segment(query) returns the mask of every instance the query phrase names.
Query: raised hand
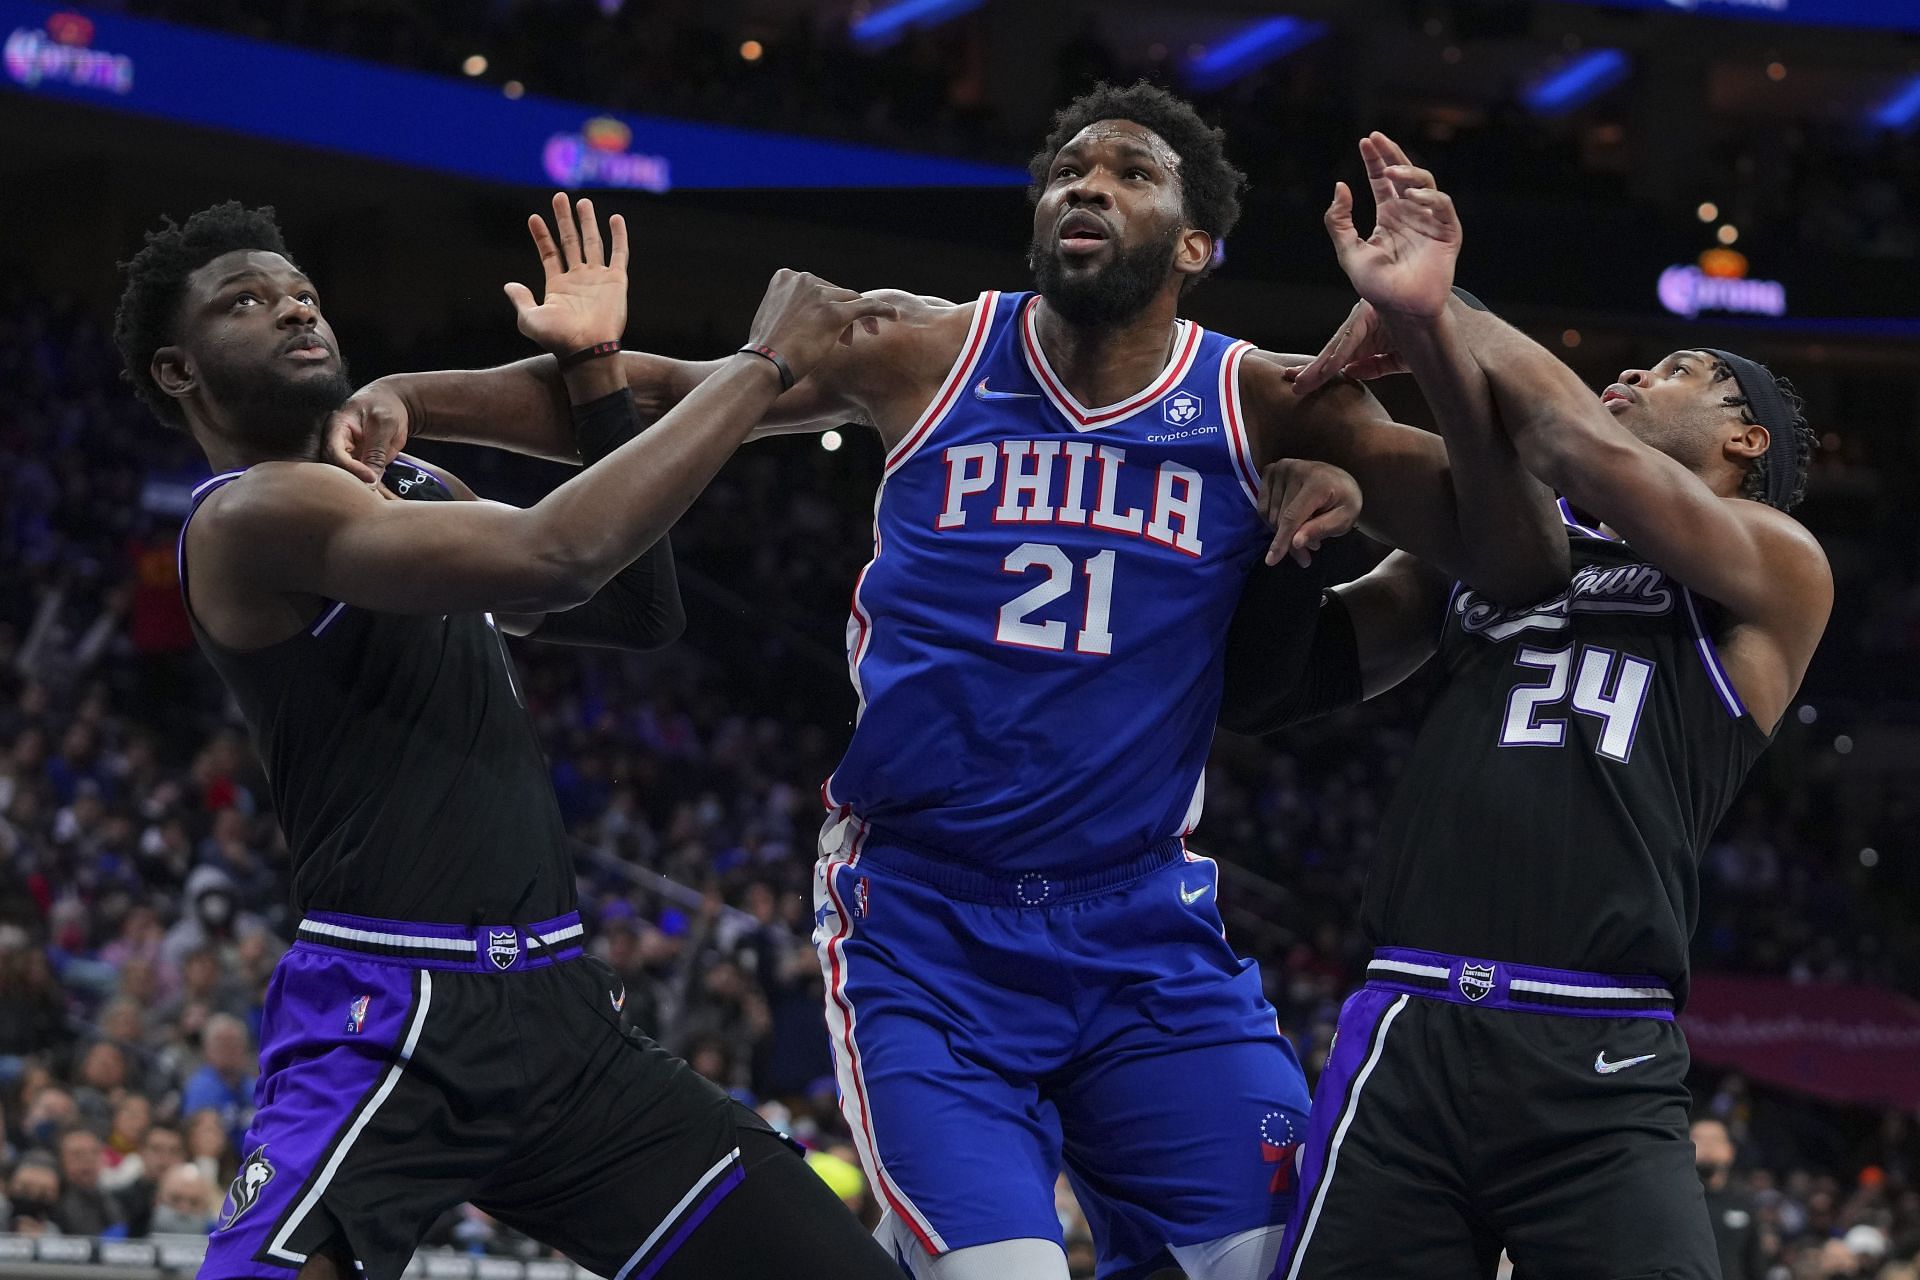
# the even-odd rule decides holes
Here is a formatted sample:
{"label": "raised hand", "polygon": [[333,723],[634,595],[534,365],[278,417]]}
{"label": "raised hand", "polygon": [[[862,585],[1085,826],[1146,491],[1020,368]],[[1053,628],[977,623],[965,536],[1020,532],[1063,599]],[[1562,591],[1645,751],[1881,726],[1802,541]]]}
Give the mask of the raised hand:
{"label": "raised hand", "polygon": [[558,241],[539,214],[529,216],[528,226],[545,273],[544,297],[537,302],[528,287],[516,282],[503,286],[516,311],[521,332],[550,352],[562,356],[620,338],[625,329],[629,251],[625,221],[617,213],[609,220],[610,252],[604,247],[591,200],[579,200],[576,213],[565,193],[555,193],[552,202]]}
{"label": "raised hand", "polygon": [[1264,559],[1269,566],[1278,564],[1283,555],[1291,555],[1298,565],[1306,566],[1325,540],[1348,533],[1359,520],[1363,499],[1358,483],[1347,471],[1324,462],[1286,458],[1269,464],[1263,471],[1260,499],[1261,510],[1276,532]]}
{"label": "raised hand", "polygon": [[749,343],[768,347],[778,352],[787,362],[796,378],[804,378],[831,350],[835,342],[850,342],[852,325],[861,324],[871,332],[877,329],[878,321],[897,319],[897,309],[890,303],[866,297],[803,272],[782,269],[774,275],[751,325]]}
{"label": "raised hand", "polygon": [[1361,298],[1383,311],[1423,318],[1438,316],[1446,307],[1463,236],[1451,198],[1437,189],[1432,173],[1412,165],[1401,148],[1377,131],[1362,139],[1359,145],[1376,207],[1376,223],[1370,235],[1362,240],[1354,225],[1352,195],[1346,183],[1337,183],[1334,198],[1324,220],[1341,265]]}
{"label": "raised hand", "polygon": [[1339,374],[1362,381],[1407,371],[1408,366],[1395,348],[1385,322],[1372,303],[1363,300],[1354,306],[1346,322],[1316,357],[1307,363],[1283,369],[1282,374],[1299,394],[1309,394]]}
{"label": "raised hand", "polygon": [[377,486],[385,467],[405,448],[409,431],[409,410],[400,396],[377,381],[362,388],[328,418],[323,439],[320,460],[345,469],[368,484]]}

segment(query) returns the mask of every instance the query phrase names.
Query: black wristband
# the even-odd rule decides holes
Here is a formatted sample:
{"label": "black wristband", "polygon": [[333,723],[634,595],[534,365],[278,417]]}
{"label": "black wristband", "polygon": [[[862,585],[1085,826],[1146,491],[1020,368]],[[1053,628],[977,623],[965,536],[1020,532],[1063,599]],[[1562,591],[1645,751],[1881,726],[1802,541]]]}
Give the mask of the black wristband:
{"label": "black wristband", "polygon": [[1459,286],[1453,286],[1451,290],[1454,296],[1461,300],[1464,304],[1475,310],[1485,312],[1489,311],[1488,307],[1474,295]]}
{"label": "black wristband", "polygon": [[752,354],[767,360],[775,366],[779,376],[782,392],[789,390],[795,385],[796,380],[791,368],[780,354],[772,348],[763,344],[750,344],[737,349],[736,354]]}
{"label": "black wristband", "polygon": [[622,349],[620,343],[616,340],[592,345],[559,358],[559,368],[564,371],[590,360],[618,353]]}
{"label": "black wristband", "polygon": [[575,443],[584,464],[593,465],[640,433],[641,428],[630,389],[623,388],[590,401],[572,406],[571,414]]}

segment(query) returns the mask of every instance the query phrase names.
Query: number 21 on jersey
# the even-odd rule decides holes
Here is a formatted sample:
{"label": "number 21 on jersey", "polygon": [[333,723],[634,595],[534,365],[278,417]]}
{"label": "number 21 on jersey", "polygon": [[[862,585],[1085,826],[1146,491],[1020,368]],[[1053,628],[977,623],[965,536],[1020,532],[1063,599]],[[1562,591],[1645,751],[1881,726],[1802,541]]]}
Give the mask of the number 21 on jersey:
{"label": "number 21 on jersey", "polygon": [[1580,645],[1558,650],[1522,648],[1515,657],[1515,666],[1543,673],[1544,679],[1515,686],[1508,697],[1498,745],[1560,747],[1566,743],[1568,720],[1548,714],[1570,699],[1571,711],[1600,719],[1601,727],[1593,745],[1599,755],[1624,763],[1629,760],[1654,669],[1653,663],[1600,646]]}
{"label": "number 21 on jersey", "polygon": [[[1001,605],[995,639],[1000,643],[1055,652],[1066,651],[1069,625],[1059,619],[1040,622],[1027,621],[1031,614],[1075,589],[1075,565],[1058,545],[1030,542],[1020,544],[1004,558],[1001,571],[1022,576],[1037,569],[1045,574],[1044,580]],[[1079,567],[1086,580],[1086,600],[1082,626],[1074,633],[1074,652],[1099,656],[1111,656],[1113,637],[1109,628],[1116,552],[1108,548],[1090,557]]]}

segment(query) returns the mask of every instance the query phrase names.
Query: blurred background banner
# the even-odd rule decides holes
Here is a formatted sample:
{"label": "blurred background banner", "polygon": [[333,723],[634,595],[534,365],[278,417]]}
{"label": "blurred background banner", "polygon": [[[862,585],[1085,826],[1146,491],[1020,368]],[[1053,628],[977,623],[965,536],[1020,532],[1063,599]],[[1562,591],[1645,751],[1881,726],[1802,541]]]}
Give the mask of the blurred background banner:
{"label": "blurred background banner", "polygon": [[664,192],[671,189],[962,186],[1024,184],[1024,170],[762,132],[631,115],[474,85],[450,78],[402,71],[252,40],[89,10],[0,0],[0,28],[5,30],[5,88],[472,178],[519,184]]}
{"label": "blurred background banner", "polygon": [[1757,1081],[1800,1091],[1837,1102],[1920,1110],[1920,1004],[1884,989],[1847,984],[1805,986],[1780,979],[1696,974],[1683,1023],[1694,1058],[1702,1064],[1737,1070]]}

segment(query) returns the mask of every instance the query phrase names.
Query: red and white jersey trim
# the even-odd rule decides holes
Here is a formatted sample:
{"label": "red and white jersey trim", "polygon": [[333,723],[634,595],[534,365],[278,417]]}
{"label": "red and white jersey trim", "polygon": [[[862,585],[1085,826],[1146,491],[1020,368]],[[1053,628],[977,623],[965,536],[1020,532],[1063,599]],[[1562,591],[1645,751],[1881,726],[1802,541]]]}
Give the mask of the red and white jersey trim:
{"label": "red and white jersey trim", "polygon": [[1240,396],[1240,368],[1244,359],[1254,348],[1251,342],[1240,341],[1230,347],[1221,359],[1219,391],[1228,447],[1233,459],[1235,473],[1249,501],[1258,509],[1260,481]]}
{"label": "red and white jersey trim", "polygon": [[928,406],[887,457],[883,477],[891,475],[917,451],[953,406],[983,352],[996,313],[1000,295],[996,290],[980,294],[972,323],[954,363]]}
{"label": "red and white jersey trim", "polygon": [[1204,330],[1197,324],[1184,320],[1177,321],[1173,356],[1159,377],[1148,387],[1123,401],[1097,409],[1089,409],[1081,405],[1051,368],[1039,343],[1037,329],[1037,307],[1039,300],[1037,296],[1028,300],[1021,319],[1022,347],[1029,367],[1049,401],[1077,430],[1086,431],[1106,426],[1129,417],[1164,397],[1183,381],[1192,368]]}
{"label": "red and white jersey trim", "polygon": [[838,922],[831,935],[816,939],[827,988],[827,1021],[833,1046],[841,1106],[862,1163],[884,1206],[903,1221],[928,1254],[936,1257],[948,1251],[946,1241],[895,1180],[880,1153],[876,1127],[857,1039],[857,1019],[848,984],[849,958],[844,951],[854,921],[834,879],[839,871],[856,865],[867,832],[854,814],[843,809],[822,833],[822,857],[816,865],[815,910],[827,907]]}

